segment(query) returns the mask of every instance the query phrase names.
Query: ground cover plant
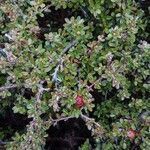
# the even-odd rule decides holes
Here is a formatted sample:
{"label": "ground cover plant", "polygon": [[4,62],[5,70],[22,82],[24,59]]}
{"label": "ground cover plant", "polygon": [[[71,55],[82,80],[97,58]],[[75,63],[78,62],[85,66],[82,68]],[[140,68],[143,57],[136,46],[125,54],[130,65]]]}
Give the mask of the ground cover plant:
{"label": "ground cover plant", "polygon": [[91,149],[98,150],[119,150],[123,149],[140,150],[148,150],[150,146],[149,134],[150,116],[149,90],[150,76],[150,65],[149,61],[150,57],[149,22],[149,1],[119,0],[1,0],[0,7],[0,149],[17,150],[40,150],[44,149],[55,150],[87,150]]}

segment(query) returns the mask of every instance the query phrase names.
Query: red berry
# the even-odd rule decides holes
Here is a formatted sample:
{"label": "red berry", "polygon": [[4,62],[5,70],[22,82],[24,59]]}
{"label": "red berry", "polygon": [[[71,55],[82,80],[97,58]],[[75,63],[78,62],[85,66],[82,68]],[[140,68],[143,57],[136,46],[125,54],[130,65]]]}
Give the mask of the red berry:
{"label": "red berry", "polygon": [[83,107],[85,103],[84,104],[84,100],[83,97],[78,95],[75,99],[76,101],[75,105],[76,105],[77,108],[79,108]]}
{"label": "red berry", "polygon": [[136,135],[136,131],[132,130],[134,129],[129,129],[131,130],[128,130],[127,135],[131,141],[132,140],[134,139]]}

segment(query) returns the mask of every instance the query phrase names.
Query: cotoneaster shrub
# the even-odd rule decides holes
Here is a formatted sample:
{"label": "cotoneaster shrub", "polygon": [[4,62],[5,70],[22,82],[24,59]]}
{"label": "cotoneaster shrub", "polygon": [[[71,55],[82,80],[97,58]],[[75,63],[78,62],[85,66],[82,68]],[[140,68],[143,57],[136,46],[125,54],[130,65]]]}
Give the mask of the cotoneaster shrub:
{"label": "cotoneaster shrub", "polygon": [[[68,1],[64,0],[54,0],[50,1],[46,0],[18,0],[16,1],[6,0],[1,2],[0,11],[0,22],[1,26],[0,31],[0,92],[0,115],[5,115],[8,106],[15,113],[26,115],[31,119],[25,130],[16,132],[11,139],[7,141],[6,148],[12,150],[40,150],[44,148],[45,142],[47,135],[46,130],[51,126],[56,124],[61,120],[65,121],[71,118],[82,118],[85,122],[92,135],[95,140],[95,149],[113,150],[114,149],[137,149],[148,150],[150,141],[148,137],[149,133],[150,118],[149,105],[149,72],[150,45],[147,41],[149,34],[146,29],[149,22],[148,18],[140,8],[138,3],[132,0],[123,1],[121,0],[72,0]],[[73,12],[71,18],[65,18],[65,22],[62,26],[62,28],[58,28],[53,21],[49,20],[46,32],[39,26],[39,18],[44,17],[46,13],[50,13],[52,6],[56,9],[68,9]],[[88,139],[80,149],[90,149],[90,144]],[[0,128],[0,134],[2,140],[8,132]],[[44,39],[39,38],[40,34],[44,34]]]}

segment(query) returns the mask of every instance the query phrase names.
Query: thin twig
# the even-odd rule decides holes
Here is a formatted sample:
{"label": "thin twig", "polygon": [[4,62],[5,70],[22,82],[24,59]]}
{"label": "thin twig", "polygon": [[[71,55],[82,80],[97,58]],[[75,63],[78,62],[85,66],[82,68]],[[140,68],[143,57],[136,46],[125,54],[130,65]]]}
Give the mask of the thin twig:
{"label": "thin twig", "polygon": [[36,93],[36,98],[37,102],[40,102],[42,96],[44,91],[49,91],[51,89],[47,88],[43,88],[43,86],[44,85],[40,84],[38,90],[37,95]]}
{"label": "thin twig", "polygon": [[86,87],[88,90],[89,91],[93,91],[93,89],[92,89],[94,85],[102,79],[101,77],[99,78],[92,84],[90,86],[86,85]]}
{"label": "thin twig", "polygon": [[55,125],[59,122],[62,121],[67,121],[69,119],[76,118],[73,116],[68,116],[70,117],[65,117],[57,119],[53,119],[51,118],[52,123]]}
{"label": "thin twig", "polygon": [[13,55],[11,51],[9,52],[5,49],[0,48],[0,55],[1,55],[6,58],[9,63],[11,64],[15,64],[17,60],[17,57],[14,55]]}
{"label": "thin twig", "polygon": [[89,16],[84,7],[83,6],[81,7],[80,5],[80,8],[83,13],[83,14],[86,18],[89,17]]}
{"label": "thin twig", "polygon": [[101,124],[100,126],[97,122],[95,122],[93,118],[90,118],[85,115],[82,114],[80,115],[83,120],[92,122],[94,124],[98,127],[101,128]]}
{"label": "thin twig", "polygon": [[7,56],[6,52],[4,48],[2,48],[4,49],[0,48],[0,55],[4,56],[2,57],[7,57]]}
{"label": "thin twig", "polygon": [[18,86],[16,84],[12,85],[14,84],[9,84],[11,85],[5,86],[0,87],[0,92],[4,91],[15,88]]}
{"label": "thin twig", "polygon": [[60,57],[61,60],[61,56],[62,56],[68,51],[76,44],[77,44],[77,40],[74,40],[70,42],[69,45],[68,45],[64,48],[62,53]]}
{"label": "thin twig", "polygon": [[63,50],[58,60],[58,63],[53,74],[52,73],[53,78],[52,76],[52,82],[56,82],[59,81],[59,80],[57,76],[59,69],[60,66],[62,62],[62,56],[67,52],[76,44],[78,43],[76,42],[78,41],[74,40],[73,41],[69,43],[70,44],[66,46]]}
{"label": "thin twig", "polygon": [[18,5],[17,6],[16,0],[12,0],[13,5],[15,5],[21,15],[24,16],[24,14]]}
{"label": "thin twig", "polygon": [[56,81],[57,82],[59,80],[57,76],[59,69],[60,65],[59,63],[55,69],[54,73],[51,75],[53,75],[52,82]]}
{"label": "thin twig", "polygon": [[0,145],[6,145],[8,143],[1,140],[0,141]]}

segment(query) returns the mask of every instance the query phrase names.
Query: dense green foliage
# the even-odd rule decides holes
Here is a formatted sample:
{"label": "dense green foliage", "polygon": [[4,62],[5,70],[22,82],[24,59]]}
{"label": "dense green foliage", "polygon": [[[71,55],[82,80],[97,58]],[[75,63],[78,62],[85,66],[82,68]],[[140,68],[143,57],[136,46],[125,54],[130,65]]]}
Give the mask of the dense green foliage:
{"label": "dense green foliage", "polygon": [[[66,120],[74,117],[83,119],[96,142],[95,149],[113,150],[114,149],[129,149],[135,146],[143,150],[148,150],[150,142],[148,138],[149,133],[150,117],[148,97],[149,93],[149,82],[150,66],[149,62],[150,54],[150,45],[146,40],[149,34],[145,31],[149,20],[139,6],[140,5],[132,0],[56,0],[51,0],[51,4],[48,0],[20,0],[16,1],[6,0],[0,5],[0,43],[4,46],[0,48],[0,116],[5,116],[5,112],[7,108],[12,109],[14,113],[26,115],[32,119],[25,130],[19,131],[12,138],[8,140],[7,149],[14,150],[38,150],[43,149],[45,143],[46,131],[49,127],[61,120]],[[50,20],[47,26],[48,31],[44,32],[45,40],[39,38],[43,28],[39,26],[38,19],[44,17],[50,11],[53,6],[57,10],[62,9],[71,11],[71,18],[64,18],[66,22],[59,27],[53,25],[56,23]],[[81,108],[76,107],[76,97],[79,95],[83,97],[84,102]],[[0,127],[0,139],[6,139],[5,134],[12,131],[6,131]],[[86,150],[90,144],[87,138],[87,140],[81,149]],[[135,136],[131,137],[127,132],[134,131]]]}

